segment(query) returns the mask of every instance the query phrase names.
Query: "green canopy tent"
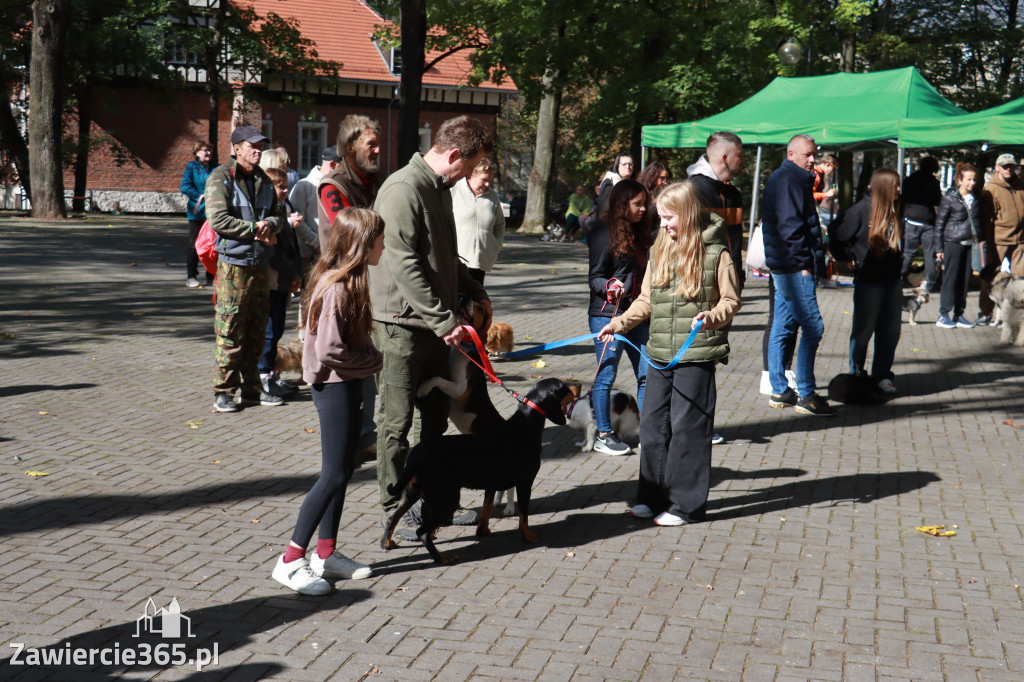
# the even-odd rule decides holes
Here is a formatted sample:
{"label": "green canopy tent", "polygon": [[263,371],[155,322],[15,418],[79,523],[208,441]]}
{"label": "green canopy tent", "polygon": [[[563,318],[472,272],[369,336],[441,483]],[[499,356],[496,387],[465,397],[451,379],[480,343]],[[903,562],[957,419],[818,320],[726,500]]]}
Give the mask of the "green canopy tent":
{"label": "green canopy tent", "polygon": [[[821,145],[842,147],[870,141],[898,139],[901,123],[908,119],[960,117],[965,113],[947,100],[912,67],[872,73],[841,73],[812,77],[790,78],[778,77],[762,90],[730,109],[707,118],[687,123],[643,126],[641,139],[646,157],[646,147],[669,148],[702,148],[711,132],[725,130],[736,133],[747,144],[759,144],[755,173],[759,174],[763,144],[786,144],[796,133],[810,134]],[[753,224],[756,214],[758,187],[755,183],[751,219]]]}
{"label": "green canopy tent", "polygon": [[820,145],[844,146],[867,141],[895,139],[899,135],[901,121],[911,119],[960,116],[965,113],[947,100],[912,67],[898,69],[873,73],[844,73],[798,78],[778,77],[763,89],[735,107],[710,117],[687,123],[643,126],[641,143],[646,147],[690,148],[703,146],[711,132],[726,130],[736,133],[748,144],[785,144],[797,133],[811,134]]}
{"label": "green canopy tent", "polygon": [[1024,97],[990,109],[952,118],[907,119],[901,122],[898,138],[898,143],[901,148],[910,148],[952,146],[969,143],[983,143],[991,145],[1024,145]]}

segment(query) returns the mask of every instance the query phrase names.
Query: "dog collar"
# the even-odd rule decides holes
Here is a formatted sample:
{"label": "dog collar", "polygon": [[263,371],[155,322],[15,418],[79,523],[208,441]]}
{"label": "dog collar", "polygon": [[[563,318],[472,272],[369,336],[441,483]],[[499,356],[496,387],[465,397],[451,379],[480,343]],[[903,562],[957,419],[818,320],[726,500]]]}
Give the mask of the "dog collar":
{"label": "dog collar", "polygon": [[546,414],[537,404],[530,400],[526,398],[521,398],[520,401],[525,405],[535,410],[541,414],[546,419]]}

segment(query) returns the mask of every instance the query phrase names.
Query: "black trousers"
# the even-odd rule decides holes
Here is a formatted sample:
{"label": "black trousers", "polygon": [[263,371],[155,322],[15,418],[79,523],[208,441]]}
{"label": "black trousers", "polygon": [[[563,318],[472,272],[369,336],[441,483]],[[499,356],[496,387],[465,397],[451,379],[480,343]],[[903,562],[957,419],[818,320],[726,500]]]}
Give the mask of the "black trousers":
{"label": "black trousers", "polygon": [[312,398],[318,414],[321,434],[322,468],[320,476],[303,502],[291,541],[302,548],[307,547],[315,530],[319,528],[318,539],[329,540],[337,537],[347,486],[355,468],[357,446],[360,434],[363,379],[350,381],[315,384],[311,387]]}
{"label": "black trousers", "polygon": [[935,258],[936,248],[934,236],[935,232],[934,224],[921,223],[916,221],[906,220],[904,255],[901,274],[906,277],[909,271],[910,266],[919,246],[923,247],[923,252],[926,280],[930,286],[936,284],[936,262]]}
{"label": "black trousers", "polygon": [[651,508],[656,514],[665,511],[689,521],[704,520],[710,485],[711,461],[711,442],[717,397],[714,362],[681,364],[670,370],[658,370],[649,366],[640,427],[641,455],[637,502]]}
{"label": "black trousers", "polygon": [[742,224],[727,227],[727,231],[729,240],[729,249],[737,275],[740,287],[742,288],[745,282],[745,278],[744,261],[742,257],[742,235],[743,229]]}
{"label": "black trousers", "polygon": [[966,311],[967,297],[972,274],[971,257],[971,245],[965,245],[957,243],[946,243],[943,254],[944,271],[940,297],[940,314],[948,316],[954,322]]}
{"label": "black trousers", "polygon": [[[189,237],[186,255],[187,277],[199,279],[199,261],[195,246],[198,235],[203,225],[203,221],[193,221],[188,221],[189,227]],[[207,284],[213,282],[213,275],[206,271],[204,266],[203,273]]]}

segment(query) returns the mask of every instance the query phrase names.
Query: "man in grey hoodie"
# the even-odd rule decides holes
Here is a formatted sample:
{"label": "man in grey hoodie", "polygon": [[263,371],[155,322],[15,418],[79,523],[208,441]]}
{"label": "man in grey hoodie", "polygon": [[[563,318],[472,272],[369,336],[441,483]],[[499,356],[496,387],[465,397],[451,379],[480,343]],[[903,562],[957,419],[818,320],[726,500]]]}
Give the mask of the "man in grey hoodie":
{"label": "man in grey hoodie", "polygon": [[718,131],[709,136],[706,146],[706,152],[698,161],[687,168],[687,179],[699,190],[705,209],[722,217],[725,222],[729,241],[729,249],[741,288],[745,279],[742,256],[742,221],[743,199],[739,190],[730,183],[741,171],[745,163],[741,139],[732,132]]}

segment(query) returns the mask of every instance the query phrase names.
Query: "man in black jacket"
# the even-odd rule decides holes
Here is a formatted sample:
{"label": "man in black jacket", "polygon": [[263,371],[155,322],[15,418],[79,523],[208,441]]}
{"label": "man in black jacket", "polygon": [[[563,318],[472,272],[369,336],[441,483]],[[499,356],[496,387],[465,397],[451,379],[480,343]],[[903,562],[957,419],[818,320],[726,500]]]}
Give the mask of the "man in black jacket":
{"label": "man in black jacket", "polygon": [[687,168],[687,178],[698,190],[705,208],[723,218],[728,232],[729,249],[741,288],[745,280],[742,255],[742,214],[743,200],[740,191],[729,183],[739,174],[745,163],[741,139],[732,132],[718,131],[709,136],[706,146],[706,153],[695,163]]}
{"label": "man in black jacket", "polygon": [[939,169],[939,163],[934,157],[926,156],[918,161],[917,170],[903,181],[902,194],[905,222],[905,237],[902,273],[904,284],[910,286],[907,277],[912,261],[920,245],[923,249],[926,278],[923,290],[936,290],[938,273],[936,267],[936,252],[941,250],[941,237],[937,245],[935,239],[935,228],[936,210],[942,196],[940,184],[935,174]]}
{"label": "man in black jacket", "polygon": [[[766,183],[763,204],[763,233],[766,261],[776,288],[774,321],[770,337],[768,364],[772,390],[768,405],[780,408],[793,405],[799,413],[830,417],[835,411],[815,391],[814,364],[817,348],[823,335],[824,326],[816,298],[816,280],[825,274],[823,239],[817,209],[812,193],[816,144],[812,136],[802,134],[792,137],[787,148],[787,157]],[[802,330],[796,365],[797,392],[790,388],[784,373],[783,360],[785,345],[796,335],[798,327]]]}

